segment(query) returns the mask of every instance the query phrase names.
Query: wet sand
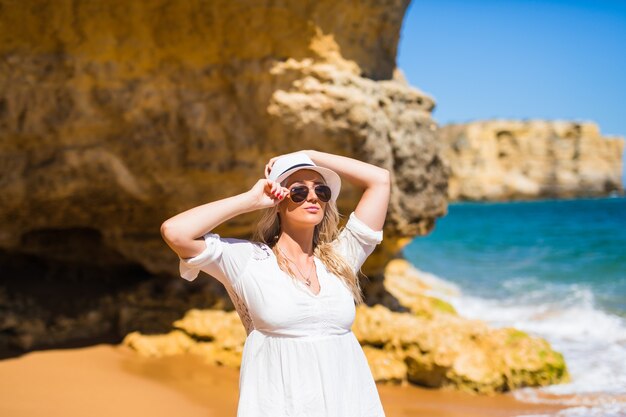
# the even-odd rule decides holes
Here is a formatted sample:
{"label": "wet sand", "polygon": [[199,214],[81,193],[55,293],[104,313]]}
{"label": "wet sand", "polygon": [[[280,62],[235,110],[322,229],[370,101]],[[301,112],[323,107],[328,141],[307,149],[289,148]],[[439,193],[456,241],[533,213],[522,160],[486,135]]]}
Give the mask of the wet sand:
{"label": "wet sand", "polygon": [[[146,416],[155,417],[181,415],[187,417],[236,416],[239,373],[237,369],[207,365],[194,356],[174,357],[159,359],[142,358],[123,346],[103,345],[86,348],[32,352],[20,357],[0,361],[0,416],[15,417],[54,416],[65,417],[103,416],[127,417]],[[454,392],[377,384],[387,417],[425,416],[430,417],[504,417],[534,414],[554,413],[558,406],[528,404],[517,401],[510,395],[484,397]]]}

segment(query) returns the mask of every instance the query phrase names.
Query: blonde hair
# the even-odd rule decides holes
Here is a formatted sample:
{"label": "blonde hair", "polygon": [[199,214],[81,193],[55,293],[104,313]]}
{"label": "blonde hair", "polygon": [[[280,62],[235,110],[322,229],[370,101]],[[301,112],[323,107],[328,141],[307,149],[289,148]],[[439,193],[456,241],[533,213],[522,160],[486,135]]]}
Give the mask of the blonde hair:
{"label": "blonde hair", "polygon": [[[345,258],[336,252],[332,244],[339,234],[338,225],[341,219],[335,201],[329,201],[326,205],[322,221],[314,228],[313,241],[314,256],[318,257],[330,273],[336,275],[347,287],[351,292],[356,305],[364,304],[364,299],[358,276]],[[292,279],[296,279],[294,274],[286,260],[278,250],[276,244],[282,232],[280,218],[274,206],[263,211],[253,236],[254,241],[262,242],[271,247],[278,260],[281,269],[288,271]]]}

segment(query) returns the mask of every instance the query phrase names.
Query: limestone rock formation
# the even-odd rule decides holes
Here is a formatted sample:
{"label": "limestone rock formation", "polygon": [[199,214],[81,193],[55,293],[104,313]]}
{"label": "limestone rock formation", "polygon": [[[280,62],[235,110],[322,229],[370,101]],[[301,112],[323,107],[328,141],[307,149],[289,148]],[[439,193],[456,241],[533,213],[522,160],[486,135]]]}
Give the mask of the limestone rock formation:
{"label": "limestone rock formation", "polygon": [[450,169],[448,193],[450,200],[510,200],[519,199],[603,196],[612,193],[623,193],[622,175],[623,169],[622,157],[624,150],[624,139],[619,137],[603,137],[596,124],[589,122],[582,123],[562,121],[531,120],[527,121],[507,120],[490,120],[461,124],[444,125],[439,131],[445,160]]}
{"label": "limestone rock formation", "polygon": [[196,344],[195,340],[185,332],[178,330],[173,330],[168,333],[161,335],[151,335],[147,337],[138,332],[132,332],[125,336],[124,343],[130,347],[141,355],[147,357],[159,357],[175,355],[187,353],[192,346]]}
{"label": "limestone rock formation", "polygon": [[[401,22],[409,0],[367,0],[356,3],[326,0],[281,1],[226,1],[196,2],[100,0],[90,1],[0,0],[0,282],[8,294],[0,308],[14,317],[0,322],[0,353],[11,346],[19,350],[108,334],[120,338],[124,331],[145,330],[180,313],[180,300],[166,301],[173,294],[180,295],[182,283],[149,286],[153,296],[166,308],[141,309],[150,303],[144,296],[132,297],[134,287],[155,277],[177,277],[177,258],[160,238],[159,227],[163,220],[186,209],[248,190],[263,173],[264,164],[274,155],[309,148],[352,156],[393,171],[393,192],[383,246],[367,261],[365,272],[379,277],[387,260],[403,240],[432,230],[436,218],[446,213],[447,172],[440,157],[436,136],[437,126],[431,117],[433,98],[408,84],[394,67]],[[256,218],[254,213],[233,219],[215,231],[223,236],[249,237]],[[340,211],[346,215],[356,206],[357,190],[346,185],[339,201]],[[100,311],[99,325],[84,328],[89,310]],[[63,289],[63,302],[49,303],[48,294]],[[186,294],[187,306],[210,307],[192,303],[193,295]],[[143,320],[146,314],[161,315],[157,320]]]}
{"label": "limestone rock formation", "polygon": [[[506,391],[520,387],[548,385],[567,381],[569,376],[563,356],[551,348],[548,342],[512,328],[492,329],[483,322],[459,317],[451,306],[443,301],[426,294],[432,290],[446,294],[455,291],[444,283],[420,277],[418,272],[404,261],[396,260],[386,270],[385,285],[411,312],[394,312],[379,304],[373,306],[359,305],[352,329],[362,346],[375,380],[380,382],[398,384],[412,384],[436,388],[449,388],[484,394]],[[192,310],[173,324],[176,329],[165,335],[143,335],[137,332],[127,336],[123,343],[145,356],[164,356],[188,353],[199,355],[208,363],[239,367],[246,335],[237,313],[212,310]],[[188,337],[181,337],[181,331]]]}
{"label": "limestone rock formation", "polygon": [[406,307],[415,315],[431,318],[441,313],[456,314],[456,311],[452,305],[441,299],[440,295],[458,296],[460,292],[457,287],[440,279],[433,275],[424,273],[413,267],[409,262],[404,259],[393,259],[387,265],[385,269],[383,284],[387,292],[398,300],[401,305]]}
{"label": "limestone rock formation", "polygon": [[[359,306],[353,330],[362,344],[378,347],[383,352],[388,352],[392,359],[402,358],[406,366],[406,376],[409,382],[419,385],[436,388],[449,387],[471,392],[484,393],[502,392],[525,386],[543,386],[566,381],[570,378],[562,355],[552,350],[548,342],[511,328],[492,329],[480,321],[469,320],[450,314],[442,314],[430,319],[410,314],[393,312],[380,305],[370,308]],[[384,376],[388,372],[381,372],[376,378]]]}
{"label": "limestone rock formation", "polygon": [[[395,313],[380,304],[370,308],[362,304],[358,308],[353,330],[363,347],[375,380],[388,383],[413,383],[417,385],[437,388],[448,387],[471,392],[486,393],[500,392],[527,386],[541,386],[567,381],[569,377],[562,355],[552,350],[546,341],[511,328],[493,329],[481,322],[464,319],[452,314],[442,313],[429,317],[420,316],[410,313]],[[189,353],[201,356],[208,363],[236,367],[240,367],[245,337],[245,333],[236,312],[225,313],[217,310],[193,310],[174,325],[177,329],[163,335],[144,335],[136,331],[127,335],[123,343],[146,357],[159,357]]]}

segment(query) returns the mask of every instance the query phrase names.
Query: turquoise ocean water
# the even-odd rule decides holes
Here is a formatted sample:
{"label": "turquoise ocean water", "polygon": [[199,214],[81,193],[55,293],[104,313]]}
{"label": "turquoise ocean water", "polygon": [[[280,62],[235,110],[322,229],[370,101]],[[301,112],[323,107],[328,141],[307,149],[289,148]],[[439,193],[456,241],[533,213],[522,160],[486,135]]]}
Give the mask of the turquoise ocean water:
{"label": "turquoise ocean water", "polygon": [[554,393],[573,406],[565,415],[598,416],[626,416],[626,197],[501,203],[451,203],[447,215],[437,220],[436,227],[428,236],[416,238],[405,248],[404,255],[417,268],[459,287],[461,296],[446,296],[463,316],[485,320],[495,326],[513,326],[545,338],[564,355],[572,376],[572,383],[536,390],[521,390],[515,393],[519,398],[529,401],[553,401]]}

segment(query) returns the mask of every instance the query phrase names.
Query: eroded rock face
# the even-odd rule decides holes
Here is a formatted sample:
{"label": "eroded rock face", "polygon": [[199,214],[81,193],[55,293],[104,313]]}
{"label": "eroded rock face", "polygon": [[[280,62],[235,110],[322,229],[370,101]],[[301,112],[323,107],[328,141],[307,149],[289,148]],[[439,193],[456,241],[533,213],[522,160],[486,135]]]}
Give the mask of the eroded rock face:
{"label": "eroded rock face", "polygon": [[[370,0],[356,3],[325,0],[296,1],[129,2],[121,0],[88,1],[0,0],[0,231],[0,248],[8,259],[24,260],[23,269],[33,263],[60,264],[64,273],[33,271],[27,278],[31,288],[43,288],[44,275],[62,286],[99,281],[101,274],[74,272],[86,263],[115,276],[117,282],[101,289],[113,299],[105,302],[95,294],[86,306],[68,297],[71,314],[52,307],[34,313],[27,305],[43,305],[44,291],[27,292],[7,283],[13,277],[3,273],[0,285],[7,289],[7,303],[0,306],[14,315],[0,330],[0,346],[35,347],[47,336],[56,343],[78,335],[89,337],[96,333],[77,328],[91,310],[104,311],[102,330],[117,328],[113,324],[136,316],[117,314],[129,304],[140,314],[144,291],[121,284],[140,274],[177,277],[177,258],[161,239],[158,226],[166,219],[188,208],[248,190],[263,173],[264,166],[271,156],[301,149],[315,149],[355,157],[393,171],[393,194],[382,247],[368,261],[364,270],[372,277],[380,276],[387,259],[399,248],[400,239],[427,233],[446,211],[447,172],[437,147],[432,98],[407,84],[395,68],[396,47],[407,0]],[[249,238],[257,214],[252,214],[235,218],[215,231],[224,236]],[[338,203],[345,216],[355,207],[357,192],[346,185]],[[171,291],[162,290],[155,295],[162,305],[177,304],[160,317],[166,321],[180,311],[177,302],[166,301]],[[65,320],[62,329],[53,334],[57,320]],[[128,301],[135,290],[141,302]]]}
{"label": "eroded rock face", "polygon": [[[435,388],[451,388],[476,393],[489,394],[529,386],[543,386],[568,381],[569,375],[562,355],[552,349],[547,341],[512,328],[493,329],[480,320],[469,320],[458,316],[449,304],[427,293],[434,291],[449,295],[453,289],[422,275],[403,260],[395,260],[386,268],[384,285],[409,311],[396,313],[378,303],[372,307],[361,305],[357,307],[356,316],[352,329],[362,346],[375,381],[398,384],[412,384]],[[182,354],[195,354],[212,364],[240,367],[246,333],[237,313],[194,309],[172,324],[175,329],[164,335],[146,335],[136,331],[126,336],[123,343],[145,356],[158,357]]]}
{"label": "eroded rock face", "polygon": [[461,293],[457,287],[438,278],[433,275],[423,273],[412,266],[409,262],[404,259],[393,259],[386,265],[384,276],[383,285],[386,291],[397,300],[399,304],[405,307],[413,314],[427,318],[433,318],[443,313],[456,315],[456,311],[451,304],[433,295],[450,295],[457,296]]}
{"label": "eroded rock face", "polygon": [[[262,174],[264,165],[274,154],[312,148],[356,157],[394,171],[394,195],[388,221],[389,238],[425,233],[445,210],[446,177],[434,140],[436,127],[430,116],[434,100],[394,75],[396,43],[407,1],[372,1],[351,5],[327,1],[234,3],[227,1],[193,3],[164,1],[129,5],[122,0],[81,3],[32,1],[3,3],[0,48],[0,125],[2,129],[0,183],[0,248],[50,256],[50,245],[24,242],[25,233],[47,232],[61,239],[66,228],[86,228],[101,234],[103,244],[151,271],[176,273],[175,259],[158,234],[161,221],[190,207],[248,190]],[[219,230],[227,236],[248,236],[252,230],[254,215],[235,220]],[[347,188],[339,204],[344,214],[354,207],[356,194]]]}
{"label": "eroded rock face", "polygon": [[[406,377],[410,383],[434,388],[451,387],[469,392],[486,393],[502,392],[521,387],[549,385],[570,380],[562,354],[552,350],[548,342],[511,328],[493,329],[480,321],[464,319],[451,314],[442,314],[430,319],[405,313],[395,313],[380,305],[371,308],[360,306],[353,330],[362,344],[373,346],[390,355],[391,359],[401,357],[406,366]],[[381,377],[389,372],[384,367]],[[394,361],[389,361],[392,366],[398,366]]]}
{"label": "eroded rock face", "polygon": [[119,343],[127,333],[139,330],[146,333],[161,333],[171,328],[172,322],[183,315],[192,306],[199,308],[215,308],[233,310],[233,306],[224,288],[217,280],[205,279],[190,283],[164,274],[154,276],[136,265],[122,264],[105,266],[96,264],[67,262],[0,251],[0,359],[21,354],[26,351],[42,348],[83,346],[98,343]]}
{"label": "eroded rock face", "polygon": [[617,137],[602,137],[597,124],[562,121],[550,121],[536,120],[526,121],[504,120],[493,120],[443,126],[439,132],[442,141],[444,158],[450,167],[449,196],[451,200],[514,200],[519,199],[603,196],[612,192],[623,193],[622,183],[624,139]]}
{"label": "eroded rock face", "polygon": [[[352,329],[362,345],[375,380],[380,382],[417,385],[435,388],[449,387],[470,392],[483,393],[501,392],[525,386],[542,386],[567,381],[569,377],[562,355],[552,350],[546,341],[514,329],[492,329],[480,321],[463,319],[453,314],[442,313],[427,318],[410,313],[395,313],[381,305],[370,307],[362,305],[357,308],[357,316]],[[183,319],[173,323],[176,329],[161,335],[146,335],[136,332],[128,334],[122,342],[144,356],[157,357],[185,354],[197,354],[210,364],[240,367],[246,335],[236,312],[227,313],[216,310],[190,310]]]}

